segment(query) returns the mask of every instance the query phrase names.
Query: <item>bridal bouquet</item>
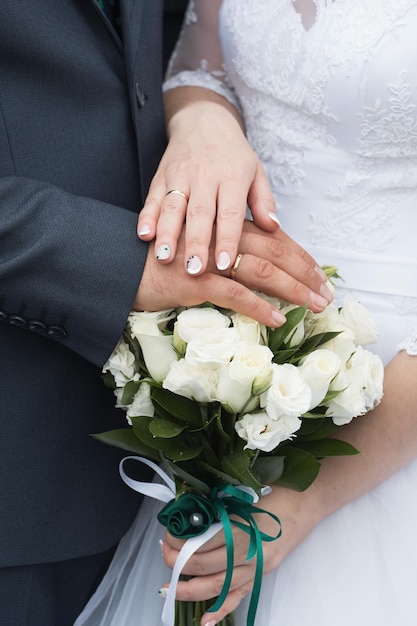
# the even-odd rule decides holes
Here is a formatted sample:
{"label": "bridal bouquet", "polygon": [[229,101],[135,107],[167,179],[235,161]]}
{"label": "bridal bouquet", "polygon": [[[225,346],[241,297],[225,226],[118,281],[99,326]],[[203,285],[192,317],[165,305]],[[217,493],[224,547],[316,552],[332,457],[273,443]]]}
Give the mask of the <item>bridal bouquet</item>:
{"label": "bridal bouquet", "polygon": [[[318,315],[304,307],[278,302],[287,322],[280,328],[270,329],[247,317],[209,305],[152,313],[131,313],[123,335],[103,370],[107,382],[113,387],[118,406],[125,410],[129,427],[97,435],[99,439],[155,461],[175,483],[175,498],[163,508],[158,518],[174,535],[185,539],[204,534],[215,522],[223,525],[229,551],[232,555],[231,524],[236,523],[252,536],[248,558],[257,558],[258,564],[247,624],[253,623],[262,575],[262,542],[277,539],[280,534],[280,523],[276,517],[277,533],[272,537],[263,535],[254,523],[253,512],[269,514],[256,506],[265,486],[276,484],[303,491],[316,479],[323,457],[356,454],[357,450],[347,443],[331,437],[340,427],[373,408],[382,398],[383,367],[379,358],[362,347],[377,340],[373,321],[361,305],[351,299],[340,308],[332,304]],[[201,616],[214,602],[216,611],[227,594],[233,565],[231,557],[222,594],[210,603],[177,604],[175,626],[198,623]],[[227,617],[222,624],[232,624],[233,617]]]}

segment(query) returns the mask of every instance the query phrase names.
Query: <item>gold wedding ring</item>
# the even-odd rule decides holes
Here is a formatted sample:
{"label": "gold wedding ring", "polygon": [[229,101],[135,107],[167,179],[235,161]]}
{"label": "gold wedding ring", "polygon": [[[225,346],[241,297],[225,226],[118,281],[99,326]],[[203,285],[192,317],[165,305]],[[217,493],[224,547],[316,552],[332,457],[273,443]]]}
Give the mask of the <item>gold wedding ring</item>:
{"label": "gold wedding ring", "polygon": [[167,197],[170,194],[175,194],[179,195],[185,199],[188,204],[189,198],[189,196],[185,193],[179,190],[175,189],[170,189],[166,194]]}
{"label": "gold wedding ring", "polygon": [[236,258],[233,266],[230,271],[230,277],[232,280],[236,280],[236,274],[241,260],[243,255],[242,254],[238,254]]}

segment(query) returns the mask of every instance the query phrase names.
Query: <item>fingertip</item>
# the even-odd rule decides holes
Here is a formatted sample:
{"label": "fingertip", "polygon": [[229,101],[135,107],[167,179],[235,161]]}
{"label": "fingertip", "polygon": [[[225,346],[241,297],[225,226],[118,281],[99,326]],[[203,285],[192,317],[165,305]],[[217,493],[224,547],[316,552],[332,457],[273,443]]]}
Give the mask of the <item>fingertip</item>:
{"label": "fingertip", "polygon": [[165,243],[162,243],[156,247],[156,251],[155,255],[157,260],[163,262],[168,262],[171,260],[172,250],[170,245]]}
{"label": "fingertip", "polygon": [[203,269],[203,262],[199,255],[192,255],[187,259],[186,264],[186,269],[187,273],[193,276],[197,275],[201,273]]}
{"label": "fingertip", "polygon": [[222,250],[218,255],[217,257],[216,266],[219,271],[224,271],[228,269],[230,267],[231,263],[231,258],[230,254],[226,251]]}

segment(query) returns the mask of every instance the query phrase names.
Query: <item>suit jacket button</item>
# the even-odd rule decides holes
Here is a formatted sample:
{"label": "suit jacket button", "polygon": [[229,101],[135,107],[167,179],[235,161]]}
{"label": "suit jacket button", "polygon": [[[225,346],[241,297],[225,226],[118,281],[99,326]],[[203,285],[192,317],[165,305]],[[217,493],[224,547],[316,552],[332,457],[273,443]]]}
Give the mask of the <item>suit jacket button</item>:
{"label": "suit jacket button", "polygon": [[63,339],[67,336],[67,332],[62,327],[55,325],[52,325],[48,326],[47,331],[48,336],[54,339],[59,339],[57,340]]}
{"label": "suit jacket button", "polygon": [[47,331],[47,327],[45,323],[41,321],[37,320],[29,320],[28,323],[28,329],[31,331],[38,333],[43,333]]}
{"label": "suit jacket button", "polygon": [[20,315],[14,314],[16,315],[9,315],[9,319],[8,320],[11,325],[18,326],[25,326],[27,322],[26,318]]}

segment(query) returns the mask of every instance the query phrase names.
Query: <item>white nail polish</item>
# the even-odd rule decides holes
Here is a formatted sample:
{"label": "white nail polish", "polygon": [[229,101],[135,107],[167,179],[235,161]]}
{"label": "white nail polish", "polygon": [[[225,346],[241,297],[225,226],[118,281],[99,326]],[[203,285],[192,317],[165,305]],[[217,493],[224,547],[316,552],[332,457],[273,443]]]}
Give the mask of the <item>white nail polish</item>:
{"label": "white nail polish", "polygon": [[171,253],[171,251],[170,247],[166,244],[162,244],[158,249],[156,256],[157,260],[165,260],[169,258]]}
{"label": "white nail polish", "polygon": [[216,626],[216,622],[214,621],[210,621],[205,624],[203,625],[206,626]]}
{"label": "white nail polish", "polygon": [[231,259],[229,254],[227,252],[223,251],[218,255],[217,264],[217,269],[221,271],[224,270],[228,269],[231,263]]}
{"label": "white nail polish", "polygon": [[192,275],[198,274],[201,270],[202,268],[202,264],[201,260],[197,255],[193,255],[187,260],[186,267],[187,272]]}
{"label": "white nail polish", "polygon": [[160,589],[159,589],[158,593],[161,598],[166,598],[168,590],[169,589],[164,587]]}
{"label": "white nail polish", "polygon": [[270,219],[280,226],[281,226],[281,224],[276,214],[277,213],[269,212],[268,215]]}
{"label": "white nail polish", "polygon": [[138,236],[144,236],[150,234],[151,230],[150,226],[145,224],[145,225],[142,226],[138,234],[140,235]]}

